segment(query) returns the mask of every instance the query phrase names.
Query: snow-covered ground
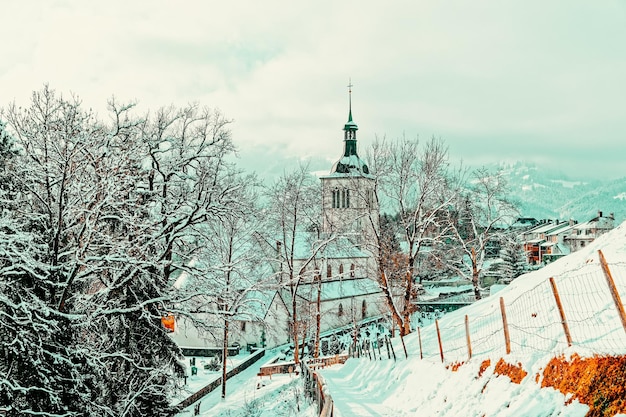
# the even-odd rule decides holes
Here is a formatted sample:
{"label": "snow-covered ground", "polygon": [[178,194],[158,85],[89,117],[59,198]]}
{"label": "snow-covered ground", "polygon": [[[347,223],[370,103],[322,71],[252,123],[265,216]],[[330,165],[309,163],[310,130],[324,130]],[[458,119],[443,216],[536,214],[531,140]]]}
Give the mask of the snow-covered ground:
{"label": "snow-covered ground", "polygon": [[[561,354],[567,357],[575,353],[587,357],[597,354],[626,355],[626,336],[600,266],[598,250],[603,250],[622,299],[626,301],[626,222],[585,248],[542,269],[520,277],[493,296],[445,316],[439,320],[444,356],[443,364],[440,355],[435,324],[429,325],[406,337],[405,341],[409,357],[405,360],[399,338],[393,340],[397,361],[389,360],[384,349],[382,359],[349,359],[345,365],[337,365],[321,371],[334,400],[334,417],[381,416],[460,416],[467,417],[542,416],[583,417],[590,407],[554,389],[540,387],[541,373],[550,359]],[[288,376],[274,376],[272,380],[256,377],[259,366],[255,365],[229,382],[230,390],[226,400],[221,400],[219,390],[202,400],[202,416],[314,416],[316,409],[303,399],[301,379]],[[519,364],[529,374],[519,384],[513,383],[509,377],[494,375],[494,366],[500,358],[513,365]],[[573,344],[569,348],[549,280],[550,276],[554,278],[570,328]],[[511,353],[506,353],[499,298],[504,299],[510,331]],[[473,355],[468,361],[465,315],[468,319]],[[488,358],[491,362],[487,369],[480,368]],[[453,364],[464,363],[453,371]],[[423,358],[420,358],[420,338]]]}
{"label": "snow-covered ground", "polygon": [[[185,357],[186,373],[187,377],[182,388],[172,400],[173,405],[179,403],[183,400],[212,382],[220,378],[222,374],[221,368],[214,370],[206,369],[205,365],[210,364],[214,359],[210,357]],[[242,350],[237,356],[227,356],[227,371],[229,371],[243,362],[251,356],[248,352]],[[191,360],[195,359],[196,374],[193,374]]]}
{"label": "snow-covered ground", "polygon": [[[623,329],[599,263],[598,249],[602,251],[607,260],[623,301],[626,297],[626,223],[608,233],[583,250],[539,270],[519,278],[497,295],[445,316],[439,322],[444,350],[445,363],[441,362],[434,324],[421,329],[424,359],[420,359],[419,337],[415,333],[405,338],[409,359],[399,356],[398,361],[388,360],[351,359],[344,365],[321,370],[335,403],[335,416],[461,416],[465,417],[542,416],[584,416],[590,408],[550,388],[541,388],[536,379],[551,358],[558,355],[626,354],[626,333]],[[495,376],[492,369],[500,358],[511,364],[520,364],[529,374],[520,384],[512,383],[508,376]],[[549,281],[550,276],[555,279],[569,323],[573,342],[568,348]],[[498,303],[500,296],[504,298],[511,332],[511,353],[506,355],[503,331],[496,330],[503,325]],[[468,360],[464,321],[466,314],[469,319],[474,355]],[[479,377],[481,364],[487,359],[491,359],[491,366]],[[466,362],[452,372],[450,364]],[[396,353],[401,352],[401,344],[394,340]]]}
{"label": "snow-covered ground", "polygon": [[[200,400],[200,416],[207,417],[282,417],[295,416],[312,417],[316,416],[317,407],[305,398],[302,380],[294,374],[290,375],[274,375],[270,378],[257,376],[260,366],[275,360],[277,351],[270,351],[265,357],[242,372],[227,381],[227,394],[225,399],[221,399],[221,388],[218,388]],[[194,415],[194,404],[179,413],[178,417],[188,417]],[[214,379],[210,374],[198,378],[196,382],[203,380],[200,387]]]}

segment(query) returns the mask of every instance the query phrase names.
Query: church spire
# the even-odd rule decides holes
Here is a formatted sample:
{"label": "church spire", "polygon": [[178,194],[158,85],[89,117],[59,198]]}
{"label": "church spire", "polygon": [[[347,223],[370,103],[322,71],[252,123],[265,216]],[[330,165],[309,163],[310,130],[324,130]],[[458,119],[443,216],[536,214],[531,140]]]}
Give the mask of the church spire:
{"label": "church spire", "polygon": [[351,89],[353,85],[351,84],[351,80],[350,78],[348,87],[349,91],[349,122],[352,122],[352,118],[351,103],[351,95],[352,91]]}
{"label": "church spire", "polygon": [[[352,116],[351,101],[351,95],[353,86],[350,79],[348,87],[349,91],[349,115],[348,122],[344,126],[344,140],[352,140],[356,141],[356,130],[358,130],[358,126],[356,124],[353,120]],[[356,144],[354,144],[355,153],[356,151]]]}
{"label": "church spire", "polygon": [[353,121],[351,105],[351,95],[353,86],[350,80],[348,87],[349,91],[349,113],[348,120],[344,126],[344,150],[343,157],[331,168],[331,174],[337,173],[342,174],[356,173],[365,174],[369,174],[369,170],[364,161],[360,159],[357,153],[357,149],[356,132],[358,128],[357,124]]}

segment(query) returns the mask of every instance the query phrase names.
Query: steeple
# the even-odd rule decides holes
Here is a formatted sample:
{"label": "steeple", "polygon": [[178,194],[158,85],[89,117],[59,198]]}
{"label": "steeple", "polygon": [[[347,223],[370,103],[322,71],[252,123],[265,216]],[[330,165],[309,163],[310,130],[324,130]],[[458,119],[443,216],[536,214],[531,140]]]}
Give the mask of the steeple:
{"label": "steeple", "polygon": [[331,168],[331,174],[336,173],[340,173],[344,174],[351,173],[369,174],[369,170],[364,161],[359,158],[357,153],[356,132],[358,128],[357,124],[353,121],[351,103],[352,85],[350,80],[348,87],[349,91],[349,113],[348,120],[344,126],[344,150],[343,157]]}
{"label": "steeple", "polygon": [[[345,134],[344,135],[344,140],[352,140],[356,141],[356,130],[358,130],[357,124],[353,121],[351,105],[351,97],[352,89],[351,91],[352,85],[350,80],[348,87],[349,89],[349,114],[348,121],[344,127]],[[356,155],[356,148],[355,153]]]}

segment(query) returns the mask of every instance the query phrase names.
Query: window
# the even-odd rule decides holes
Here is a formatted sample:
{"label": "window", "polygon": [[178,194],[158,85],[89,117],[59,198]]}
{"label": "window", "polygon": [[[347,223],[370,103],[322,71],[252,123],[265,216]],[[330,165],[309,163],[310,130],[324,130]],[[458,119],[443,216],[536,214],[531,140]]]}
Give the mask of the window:
{"label": "window", "polygon": [[246,331],[246,323],[247,322],[243,321],[241,323],[241,331],[244,332]]}
{"label": "window", "polygon": [[350,208],[350,194],[349,190],[343,189],[344,190],[334,189],[332,192],[332,208]]}
{"label": "window", "polygon": [[332,268],[330,264],[328,265],[327,266],[327,277],[331,277],[332,275]]}
{"label": "window", "polygon": [[343,305],[340,303],[338,306],[338,317],[344,316],[343,315],[344,311],[343,310]]}
{"label": "window", "polygon": [[340,264],[339,267],[339,274],[342,275],[344,271],[343,264]]}
{"label": "window", "polygon": [[351,264],[350,269],[350,277],[354,278],[355,276],[355,264]]}
{"label": "window", "polygon": [[363,300],[362,303],[362,317],[363,319],[366,318],[367,314],[367,307],[366,300]]}

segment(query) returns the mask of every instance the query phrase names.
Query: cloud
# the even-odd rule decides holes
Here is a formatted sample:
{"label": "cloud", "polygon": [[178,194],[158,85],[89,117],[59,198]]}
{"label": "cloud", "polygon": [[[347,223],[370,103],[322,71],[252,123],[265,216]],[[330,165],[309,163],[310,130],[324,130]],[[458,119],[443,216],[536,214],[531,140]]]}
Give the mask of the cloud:
{"label": "cloud", "polygon": [[399,0],[390,3],[346,1],[290,2],[280,0],[215,2],[121,1],[105,2],[10,3],[0,35],[5,40],[0,71],[0,90],[5,101],[27,101],[31,91],[48,82],[59,91],[77,93],[88,106],[104,111],[108,96],[139,100],[143,109],[196,102],[220,108],[234,121],[233,134],[242,149],[271,149],[278,160],[311,157],[321,160],[334,159],[341,151],[342,127],[347,118],[347,82],[351,76],[354,84],[353,107],[361,147],[367,146],[378,135],[419,137],[442,136],[450,146],[451,155],[478,163],[486,158],[545,160],[573,174],[623,176],[618,156],[626,153],[624,109],[626,105],[626,51],[621,44],[626,35],[626,4],[617,0],[604,2],[602,7],[582,1],[553,1],[501,2],[494,0],[432,2]]}

